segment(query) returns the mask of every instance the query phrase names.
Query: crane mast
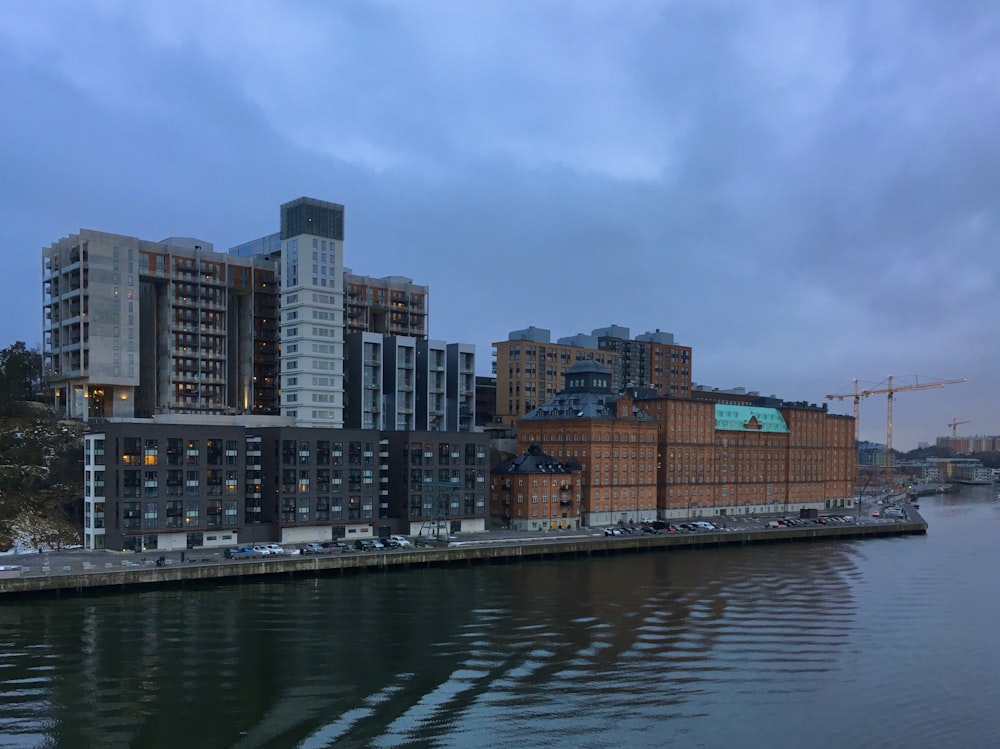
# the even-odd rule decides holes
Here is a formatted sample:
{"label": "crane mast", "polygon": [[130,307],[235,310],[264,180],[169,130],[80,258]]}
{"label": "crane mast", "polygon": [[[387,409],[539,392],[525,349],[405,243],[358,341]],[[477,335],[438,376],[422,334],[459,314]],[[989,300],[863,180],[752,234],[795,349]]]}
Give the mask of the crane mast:
{"label": "crane mast", "polygon": [[902,385],[894,385],[892,374],[887,379],[885,388],[865,389],[859,390],[857,378],[853,379],[853,392],[848,394],[829,394],[825,396],[828,400],[842,400],[853,396],[855,425],[855,443],[858,439],[859,407],[861,398],[881,394],[887,394],[886,461],[887,472],[891,475],[893,458],[892,447],[893,419],[893,407],[894,395],[898,392],[938,388],[953,384],[958,384],[966,382],[966,378],[938,380],[931,382]]}
{"label": "crane mast", "polygon": [[961,420],[960,422],[957,418],[947,424],[947,426],[951,428],[952,432],[952,437],[953,439],[957,438],[957,426],[970,423],[970,420]]}

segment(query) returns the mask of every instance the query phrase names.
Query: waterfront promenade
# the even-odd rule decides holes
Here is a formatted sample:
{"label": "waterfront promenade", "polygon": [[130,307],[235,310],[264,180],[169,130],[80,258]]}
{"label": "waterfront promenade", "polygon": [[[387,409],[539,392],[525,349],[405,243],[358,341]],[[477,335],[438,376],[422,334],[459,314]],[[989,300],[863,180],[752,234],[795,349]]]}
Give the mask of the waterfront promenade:
{"label": "waterfront promenade", "polygon": [[[294,576],[382,571],[440,565],[504,564],[531,559],[687,550],[710,547],[858,539],[927,533],[927,522],[910,506],[905,520],[880,522],[862,518],[859,522],[772,528],[764,528],[762,519],[727,522],[726,527],[717,531],[642,533],[606,537],[601,530],[587,529],[571,532],[550,532],[513,536],[487,533],[458,538],[446,546],[394,550],[276,557],[227,561],[220,550],[195,550],[161,555],[155,551],[142,555],[130,553],[70,551],[5,556],[0,567],[0,600],[16,594],[69,594],[86,591],[135,590],[150,586],[245,582],[267,576]],[[162,566],[155,563],[162,556]]]}

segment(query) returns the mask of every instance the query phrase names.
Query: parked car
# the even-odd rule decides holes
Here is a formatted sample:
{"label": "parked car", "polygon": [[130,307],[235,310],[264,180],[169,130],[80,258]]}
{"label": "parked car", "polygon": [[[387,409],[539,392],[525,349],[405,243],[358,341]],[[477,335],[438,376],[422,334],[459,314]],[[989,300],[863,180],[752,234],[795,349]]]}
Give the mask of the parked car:
{"label": "parked car", "polygon": [[326,550],[330,552],[334,552],[338,551],[343,552],[349,551],[352,547],[344,541],[332,541],[330,542],[324,542],[321,546]]}
{"label": "parked car", "polygon": [[357,539],[354,543],[355,549],[359,551],[370,551],[374,549],[374,547],[371,540],[367,539]]}
{"label": "parked car", "polygon": [[301,549],[301,554],[318,554],[323,553],[326,551],[320,543],[306,543]]}
{"label": "parked car", "polygon": [[399,547],[412,547],[413,545],[405,536],[399,535],[394,535],[389,537],[396,542]]}
{"label": "parked car", "polygon": [[287,553],[283,547],[275,543],[270,543],[253,547],[256,549],[260,549],[263,554],[268,555],[284,555]]}
{"label": "parked car", "polygon": [[372,548],[376,550],[383,550],[387,548],[383,542],[377,539],[370,540],[370,543]]}
{"label": "parked car", "polygon": [[226,559],[243,559],[263,555],[255,547],[249,546],[242,546],[244,547],[232,548],[228,548],[223,552]]}

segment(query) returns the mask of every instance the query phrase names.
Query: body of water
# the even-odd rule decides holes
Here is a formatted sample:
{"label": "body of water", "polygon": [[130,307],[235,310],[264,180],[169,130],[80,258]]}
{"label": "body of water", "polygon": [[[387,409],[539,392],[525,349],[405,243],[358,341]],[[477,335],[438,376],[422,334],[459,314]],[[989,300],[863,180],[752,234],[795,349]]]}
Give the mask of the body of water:
{"label": "body of water", "polygon": [[1000,503],[985,488],[919,500],[930,529],[926,537],[683,551],[470,568],[447,568],[54,600],[16,600],[0,603],[0,747],[211,747],[512,747],[1000,747],[1000,654],[995,637],[1000,619]]}

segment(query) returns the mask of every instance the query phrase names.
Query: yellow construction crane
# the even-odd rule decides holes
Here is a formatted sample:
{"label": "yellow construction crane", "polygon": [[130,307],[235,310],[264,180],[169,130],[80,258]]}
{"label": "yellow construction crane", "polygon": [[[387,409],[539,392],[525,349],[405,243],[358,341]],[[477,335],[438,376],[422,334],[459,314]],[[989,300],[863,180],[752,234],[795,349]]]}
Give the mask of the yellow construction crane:
{"label": "yellow construction crane", "polygon": [[969,419],[960,421],[956,419],[946,425],[952,429],[952,439],[957,438],[957,426],[970,423]]}
{"label": "yellow construction crane", "polygon": [[861,398],[879,394],[887,394],[887,427],[886,450],[886,469],[891,475],[892,465],[892,454],[893,402],[895,393],[904,391],[919,390],[943,387],[952,384],[958,384],[966,382],[966,378],[940,380],[929,382],[904,385],[893,385],[893,378],[890,374],[887,380],[887,386],[878,388],[859,390],[858,385],[858,380],[854,378],[854,388],[852,393],[846,394],[829,394],[825,396],[829,400],[842,400],[851,396],[854,400],[855,439],[857,443],[858,433],[859,403]]}

